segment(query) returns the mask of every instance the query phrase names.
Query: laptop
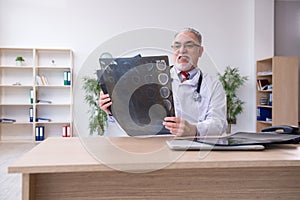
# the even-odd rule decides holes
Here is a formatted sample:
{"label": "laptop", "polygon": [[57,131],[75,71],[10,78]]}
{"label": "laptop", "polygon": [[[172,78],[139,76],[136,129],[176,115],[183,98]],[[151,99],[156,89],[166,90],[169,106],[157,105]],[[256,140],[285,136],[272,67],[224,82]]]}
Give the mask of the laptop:
{"label": "laptop", "polygon": [[255,144],[243,145],[227,145],[229,146],[221,145],[215,145],[201,142],[197,141],[188,140],[180,139],[175,139],[173,140],[167,140],[166,143],[168,147],[172,150],[177,150],[181,151],[190,150],[204,150],[208,151],[212,150],[231,151],[240,151],[247,150],[245,151],[256,150],[263,150],[265,149],[264,145]]}
{"label": "laptop", "polygon": [[167,143],[170,149],[175,150],[261,150],[265,149],[265,145],[274,144],[298,144],[300,141],[300,135],[298,134],[287,133],[269,132],[254,132],[256,133],[248,132],[238,132],[225,136],[215,137],[217,136],[210,136],[204,137],[199,141],[184,139],[180,139],[168,140]]}

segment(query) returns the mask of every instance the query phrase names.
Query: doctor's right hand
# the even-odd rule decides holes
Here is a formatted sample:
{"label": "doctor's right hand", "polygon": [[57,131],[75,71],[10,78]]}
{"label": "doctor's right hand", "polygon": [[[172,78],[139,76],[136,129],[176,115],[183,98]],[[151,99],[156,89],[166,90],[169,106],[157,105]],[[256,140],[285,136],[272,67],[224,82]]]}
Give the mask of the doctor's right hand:
{"label": "doctor's right hand", "polygon": [[101,90],[99,97],[98,104],[101,110],[103,110],[106,114],[110,115],[111,113],[109,109],[109,108],[112,104],[111,99],[109,96],[109,94],[104,94]]}
{"label": "doctor's right hand", "polygon": [[165,117],[164,120],[163,124],[167,130],[168,129],[173,135],[175,135],[179,137],[191,136],[195,136],[197,133],[197,129],[196,125],[189,123],[188,121],[178,117]]}

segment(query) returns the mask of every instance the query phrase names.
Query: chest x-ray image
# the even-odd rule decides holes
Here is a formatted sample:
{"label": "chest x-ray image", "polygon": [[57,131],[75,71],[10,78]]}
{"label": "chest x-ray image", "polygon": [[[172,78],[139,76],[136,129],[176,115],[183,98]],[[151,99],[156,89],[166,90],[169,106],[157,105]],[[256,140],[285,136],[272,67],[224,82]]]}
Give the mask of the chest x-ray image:
{"label": "chest x-ray image", "polygon": [[156,56],[142,57],[139,55],[131,58],[118,58],[114,59],[110,58],[99,58],[101,69],[97,71],[98,78],[103,92],[109,94],[113,103],[110,109],[114,117],[123,130],[130,136],[139,136],[163,134],[170,134],[168,130],[164,128],[162,124],[164,117],[169,116],[175,116],[172,91],[171,87],[170,70],[168,59],[168,56]]}

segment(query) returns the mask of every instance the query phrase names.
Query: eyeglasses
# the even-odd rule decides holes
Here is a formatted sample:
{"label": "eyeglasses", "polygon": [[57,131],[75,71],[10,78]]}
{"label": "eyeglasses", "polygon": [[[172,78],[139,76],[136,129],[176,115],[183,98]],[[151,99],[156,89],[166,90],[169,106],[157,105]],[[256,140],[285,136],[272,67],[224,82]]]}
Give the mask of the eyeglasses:
{"label": "eyeglasses", "polygon": [[195,46],[197,47],[201,47],[201,45],[191,42],[188,42],[184,44],[178,43],[176,43],[170,47],[174,48],[172,49],[175,50],[179,50],[182,46],[182,44],[184,48],[187,49],[191,49],[195,47]]}

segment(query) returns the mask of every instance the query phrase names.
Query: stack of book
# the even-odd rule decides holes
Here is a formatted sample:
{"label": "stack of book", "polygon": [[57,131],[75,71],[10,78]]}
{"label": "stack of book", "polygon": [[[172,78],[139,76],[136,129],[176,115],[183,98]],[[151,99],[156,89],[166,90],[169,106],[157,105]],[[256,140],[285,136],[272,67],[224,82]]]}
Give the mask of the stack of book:
{"label": "stack of book", "polygon": [[267,70],[269,71],[262,71],[257,73],[257,75],[261,76],[272,75],[272,70]]}
{"label": "stack of book", "polygon": [[36,75],[36,81],[37,85],[48,85],[48,81],[46,77],[47,76],[41,75]]}
{"label": "stack of book", "polygon": [[269,82],[267,79],[260,79],[258,80],[257,81],[257,88],[259,91],[262,90],[271,90],[272,88],[272,84],[270,83]]}

